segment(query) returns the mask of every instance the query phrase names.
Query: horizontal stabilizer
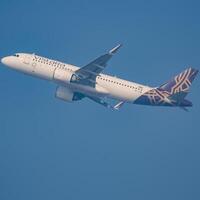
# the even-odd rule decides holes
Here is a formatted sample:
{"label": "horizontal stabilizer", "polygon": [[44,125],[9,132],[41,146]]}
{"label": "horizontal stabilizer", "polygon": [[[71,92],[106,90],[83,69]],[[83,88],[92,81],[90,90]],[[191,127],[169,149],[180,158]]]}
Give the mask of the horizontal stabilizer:
{"label": "horizontal stabilizer", "polygon": [[179,91],[181,92],[175,93],[173,94],[168,97],[168,100],[169,98],[172,102],[181,103],[184,99],[188,93],[189,92],[183,91]]}

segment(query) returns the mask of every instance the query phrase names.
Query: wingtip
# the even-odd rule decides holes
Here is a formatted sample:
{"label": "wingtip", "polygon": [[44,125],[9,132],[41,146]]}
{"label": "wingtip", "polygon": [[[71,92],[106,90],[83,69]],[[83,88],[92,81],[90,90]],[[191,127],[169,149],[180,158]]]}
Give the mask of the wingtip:
{"label": "wingtip", "polygon": [[118,110],[123,106],[125,102],[124,101],[120,101],[120,102],[116,104],[113,108],[116,110]]}
{"label": "wingtip", "polygon": [[122,45],[123,44],[119,44],[108,52],[111,54],[115,54]]}

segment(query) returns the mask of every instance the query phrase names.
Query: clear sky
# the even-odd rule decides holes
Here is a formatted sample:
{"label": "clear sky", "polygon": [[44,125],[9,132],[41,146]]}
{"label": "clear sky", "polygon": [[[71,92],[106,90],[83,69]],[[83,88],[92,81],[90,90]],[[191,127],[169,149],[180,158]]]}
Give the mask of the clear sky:
{"label": "clear sky", "polygon": [[[114,112],[105,108],[86,99],[80,102],[72,103],[65,103],[54,98],[56,85],[48,82],[24,75],[6,68],[1,63],[0,71],[0,200],[7,200],[56,200],[77,200],[81,199],[92,200],[112,199],[141,200],[189,200],[200,200],[200,134],[199,128],[200,120],[200,76],[194,81],[188,99],[193,100],[194,106],[188,113],[180,109],[131,105],[126,105],[118,112]],[[199,1],[186,0],[150,1],[139,0],[135,1],[93,0],[78,1],[74,0],[53,1],[49,0],[0,0],[0,57],[12,54],[16,52],[28,52],[83,66],[93,59],[120,43],[125,44],[111,61],[105,72],[127,79],[152,86],[158,86],[190,65],[200,70],[200,22]]]}

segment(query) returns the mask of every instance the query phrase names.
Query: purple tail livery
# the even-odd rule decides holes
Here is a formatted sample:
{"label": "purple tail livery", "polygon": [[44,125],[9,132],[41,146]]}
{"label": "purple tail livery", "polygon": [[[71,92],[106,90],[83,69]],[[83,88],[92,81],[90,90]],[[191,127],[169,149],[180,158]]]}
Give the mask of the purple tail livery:
{"label": "purple tail livery", "polygon": [[173,106],[186,107],[191,107],[192,103],[189,101],[185,99],[185,98],[189,91],[189,89],[194,79],[198,73],[198,70],[193,68],[189,68],[187,69],[176,76],[169,81],[165,83],[159,87],[152,89],[149,91],[145,93],[137,99],[134,103],[150,105]]}

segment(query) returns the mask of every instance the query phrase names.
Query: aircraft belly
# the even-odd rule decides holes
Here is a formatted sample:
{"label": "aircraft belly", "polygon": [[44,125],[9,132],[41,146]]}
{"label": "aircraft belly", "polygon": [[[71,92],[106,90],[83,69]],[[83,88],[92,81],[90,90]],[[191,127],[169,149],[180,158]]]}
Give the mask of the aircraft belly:
{"label": "aircraft belly", "polygon": [[108,96],[108,91],[102,87],[98,86],[95,87],[95,88],[85,85],[70,83],[72,84],[68,84],[68,88],[69,86],[73,91],[82,93],[83,94],[94,96],[96,96],[103,97]]}

